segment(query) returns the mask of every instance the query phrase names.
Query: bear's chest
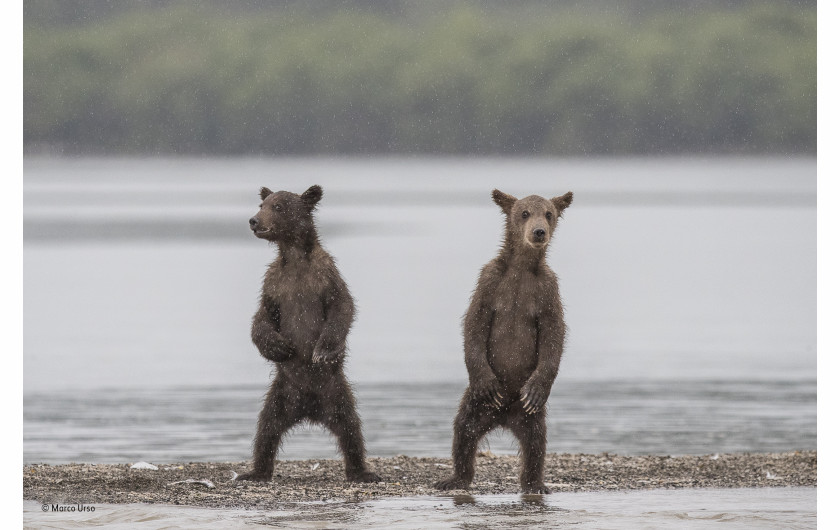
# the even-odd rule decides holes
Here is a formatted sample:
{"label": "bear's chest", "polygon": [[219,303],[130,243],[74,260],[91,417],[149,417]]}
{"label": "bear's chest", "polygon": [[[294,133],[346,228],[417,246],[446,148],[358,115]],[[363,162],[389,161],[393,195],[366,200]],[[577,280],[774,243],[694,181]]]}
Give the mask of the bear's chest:
{"label": "bear's chest", "polygon": [[530,320],[536,317],[539,311],[541,296],[539,283],[532,274],[519,275],[511,274],[501,278],[494,291],[492,307],[497,317],[517,320],[521,319]]}
{"label": "bear's chest", "polygon": [[272,267],[266,274],[263,286],[263,294],[270,304],[283,312],[307,313],[314,311],[319,313],[329,285],[316,270],[297,267]]}

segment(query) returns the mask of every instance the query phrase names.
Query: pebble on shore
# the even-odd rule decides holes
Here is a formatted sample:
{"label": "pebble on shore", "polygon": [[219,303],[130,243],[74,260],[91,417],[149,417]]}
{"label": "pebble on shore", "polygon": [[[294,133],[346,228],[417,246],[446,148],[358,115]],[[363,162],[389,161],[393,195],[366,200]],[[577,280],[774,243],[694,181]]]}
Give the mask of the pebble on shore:
{"label": "pebble on shore", "polygon": [[[107,464],[25,465],[23,471],[23,499],[46,503],[146,503],[237,508],[277,508],[286,503],[304,501],[361,501],[387,497],[439,495],[431,484],[451,474],[451,460],[442,458],[396,456],[391,458],[368,458],[371,468],[383,477],[383,482],[370,484],[349,483],[345,479],[341,460],[278,461],[273,480],[268,483],[234,482],[233,475],[248,470],[249,462],[157,464],[158,469],[132,469],[130,464]],[[796,451],[786,453],[671,456],[621,456],[613,454],[550,454],[546,457],[545,480],[553,492],[653,489],[817,486],[817,451]],[[519,457],[481,453],[476,462],[476,476],[469,494],[518,494]]]}

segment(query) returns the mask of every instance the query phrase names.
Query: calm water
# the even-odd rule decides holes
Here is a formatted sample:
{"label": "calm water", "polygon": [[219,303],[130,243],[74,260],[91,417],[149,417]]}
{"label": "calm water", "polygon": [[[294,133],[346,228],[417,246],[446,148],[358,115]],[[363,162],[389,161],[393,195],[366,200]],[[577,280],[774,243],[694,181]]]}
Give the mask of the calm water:
{"label": "calm water", "polygon": [[275,256],[272,246],[251,236],[246,221],[257,211],[259,185],[301,191],[317,181],[326,191],[317,216],[325,245],[334,256],[355,297],[359,314],[350,336],[349,376],[357,382],[464,382],[466,377],[461,348],[461,321],[480,267],[494,256],[501,237],[502,217],[488,195],[494,186],[516,195],[577,193],[548,251],[550,264],[560,277],[570,333],[558,380],[799,380],[816,378],[816,165],[814,159],[609,160],[605,161],[511,160],[33,160],[24,162],[24,392],[110,388],[265,384],[269,368],[250,343],[249,329],[265,267]]}
{"label": "calm water", "polygon": [[595,528],[601,530],[624,530],[630,528],[661,528],[702,529],[723,526],[736,529],[809,529],[817,527],[817,501],[815,488],[776,488],[772,489],[687,490],[592,493],[558,493],[547,496],[525,495],[449,496],[394,499],[357,503],[339,502],[293,505],[274,511],[217,510],[137,505],[99,506],[90,514],[42,513],[39,502],[24,502],[24,527],[29,528],[86,528],[94,525],[117,529],[156,528],[291,528],[300,529],[377,528],[400,529],[431,528],[457,529],[566,528]]}
{"label": "calm water", "polygon": [[[550,401],[549,446],[550,451],[678,454],[816,449],[816,164],[814,159],[731,159],[508,160],[416,159],[352,160],[26,159],[24,169],[24,462],[247,460],[260,401],[270,378],[270,367],[250,344],[249,329],[265,265],[273,259],[274,249],[250,235],[246,221],[256,212],[260,185],[300,192],[317,182],[326,190],[317,218],[325,247],[333,254],[357,301],[358,317],[350,337],[349,377],[355,381],[370,455],[447,455],[451,439],[451,420],[466,380],[459,325],[480,267],[496,253],[503,220],[488,194],[495,187],[516,195],[576,193],[549,251],[549,262],[559,276],[570,330],[568,345]],[[336,455],[332,440],[319,429],[302,429],[288,439],[283,458],[310,458]],[[495,432],[484,444],[495,453],[516,453],[512,436]],[[751,518],[755,498],[744,512],[723,511],[746,527],[762,525]],[[662,517],[682,517],[676,497],[646,500],[669,507]],[[452,506],[445,509],[443,518],[468,513]],[[389,507],[375,516],[386,522]]]}

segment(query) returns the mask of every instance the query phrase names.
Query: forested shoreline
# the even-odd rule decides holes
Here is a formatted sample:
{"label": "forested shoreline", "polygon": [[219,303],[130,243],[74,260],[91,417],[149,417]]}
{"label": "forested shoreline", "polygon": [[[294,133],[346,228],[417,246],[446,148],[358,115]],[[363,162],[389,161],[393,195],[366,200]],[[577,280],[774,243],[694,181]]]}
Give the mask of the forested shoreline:
{"label": "forested shoreline", "polygon": [[297,2],[264,3],[237,11],[227,3],[141,2],[97,18],[83,13],[70,21],[50,18],[52,2],[24,4],[24,152],[56,151],[68,154],[217,154],[221,155],[396,154],[610,155],[705,153],[816,153],[816,3],[777,2],[699,2],[696,8],[625,9],[585,8],[578,3],[528,3],[519,11],[495,2],[431,2],[426,10],[398,2],[323,3],[316,9]]}

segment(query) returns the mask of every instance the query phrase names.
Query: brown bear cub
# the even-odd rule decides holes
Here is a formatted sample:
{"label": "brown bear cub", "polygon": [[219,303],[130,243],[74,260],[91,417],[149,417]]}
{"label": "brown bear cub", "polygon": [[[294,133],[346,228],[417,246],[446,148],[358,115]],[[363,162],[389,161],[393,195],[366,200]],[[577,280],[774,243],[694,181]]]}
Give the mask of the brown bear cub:
{"label": "brown bear cub", "polygon": [[343,371],[346,338],[354,318],[354,301],[331,256],[321,247],[312,214],[322,195],[322,189],[316,184],[300,195],[284,191],[273,192],[264,186],[260,191],[262,201],[259,212],[249,221],[255,236],[277,244],[278,256],[265,273],[260,305],[253,319],[252,340],[262,356],[276,364],[276,374],[259,417],[253,455],[253,470],[238,476],[237,480],[269,481],[272,477],[276,452],[284,434],[302,420],[323,424],[335,435],[344,457],[347,481],[376,482],[382,479],[366,467],[364,442],[354,397]]}
{"label": "brown bear cub", "polygon": [[497,257],[483,267],[463,323],[465,359],[470,383],[462,398],[454,423],[453,455],[454,475],[435,484],[438,489],[467,489],[474,478],[474,463],[477,447],[482,437],[498,425],[510,429],[519,441],[523,460],[520,482],[524,493],[550,493],[543,480],[546,445],[545,405],[558,370],[565,339],[565,327],[557,278],[546,262],[547,247],[563,211],[572,203],[572,192],[549,200],[533,195],[519,200],[496,189],[491,195],[506,215],[506,230],[503,245]]}

